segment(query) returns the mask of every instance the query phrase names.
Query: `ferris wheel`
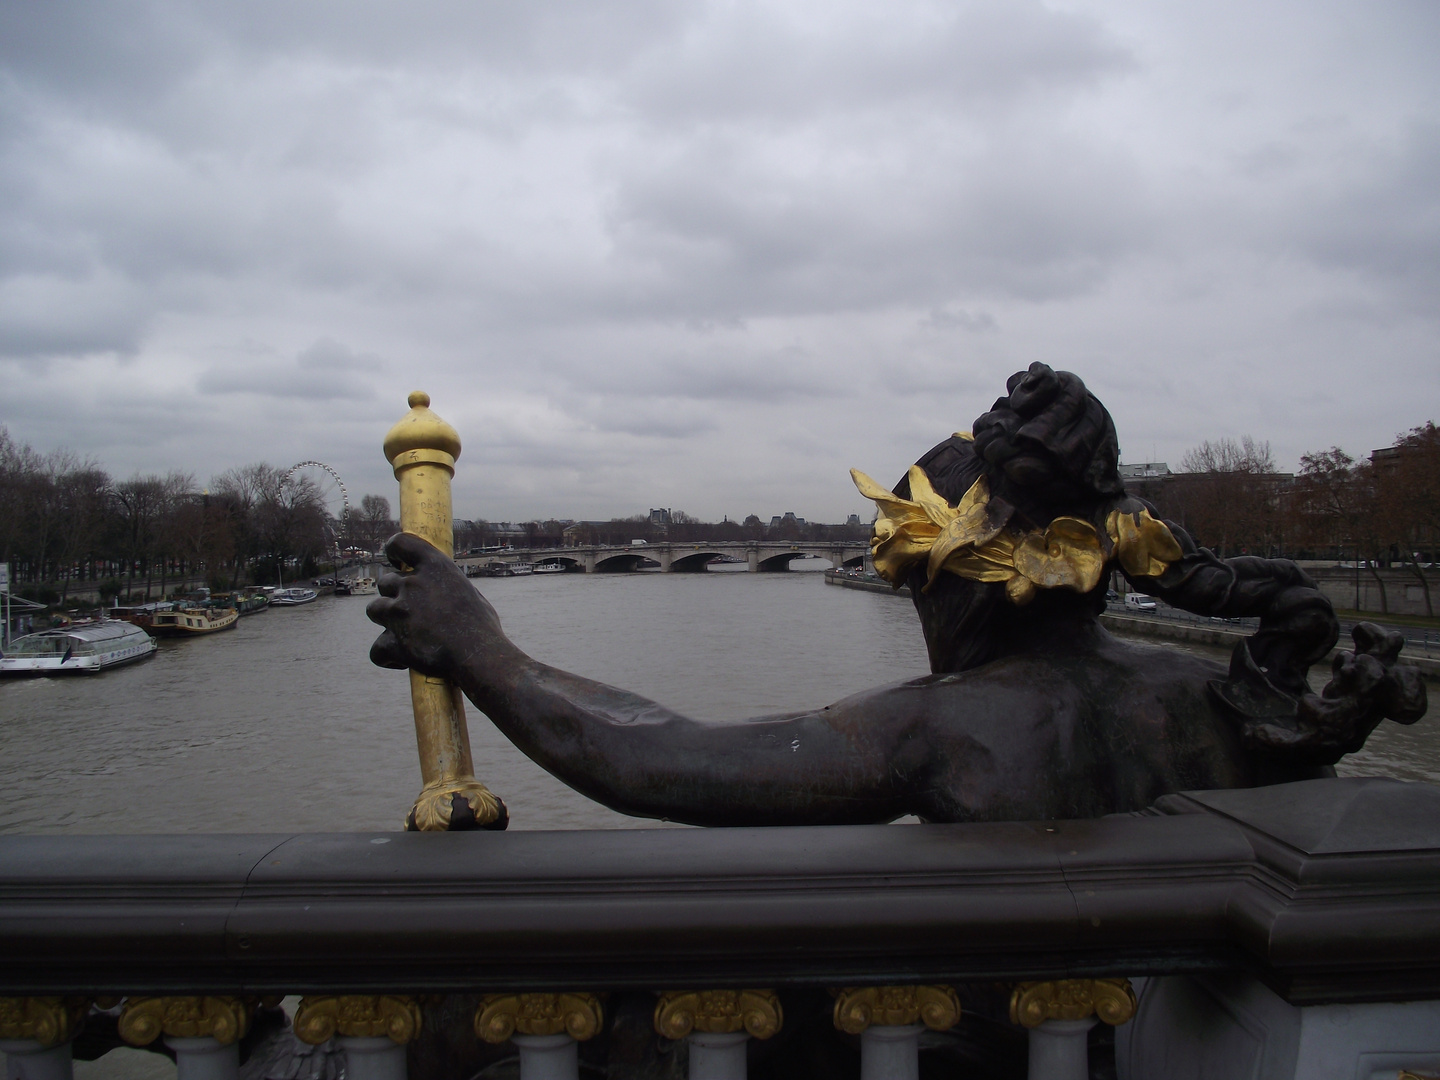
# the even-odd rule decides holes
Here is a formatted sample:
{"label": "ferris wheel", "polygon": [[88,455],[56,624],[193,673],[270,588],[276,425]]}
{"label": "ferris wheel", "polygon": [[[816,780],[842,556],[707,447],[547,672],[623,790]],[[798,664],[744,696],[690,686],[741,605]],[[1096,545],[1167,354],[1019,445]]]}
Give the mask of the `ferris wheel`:
{"label": "ferris wheel", "polygon": [[277,486],[277,495],[283,495],[286,487],[308,470],[318,470],[322,475],[318,480],[311,478],[316,487],[327,521],[334,530],[334,539],[337,544],[348,535],[348,521],[350,514],[350,503],[344,482],[334,468],[322,462],[312,460],[297,463],[283,473]]}

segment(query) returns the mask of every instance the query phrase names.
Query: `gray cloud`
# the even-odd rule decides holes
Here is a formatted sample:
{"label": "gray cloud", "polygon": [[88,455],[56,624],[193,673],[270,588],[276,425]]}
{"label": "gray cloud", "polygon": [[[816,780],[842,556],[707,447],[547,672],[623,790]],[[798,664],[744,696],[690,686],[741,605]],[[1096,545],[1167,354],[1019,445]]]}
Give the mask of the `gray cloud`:
{"label": "gray cloud", "polygon": [[[1283,463],[1333,442],[1360,454],[1423,420],[1440,387],[1434,303],[1440,254],[1434,7],[1386,1],[1357,14],[1344,3],[1212,4],[1202,16],[1149,4],[929,3],[461,3],[204,6],[178,1],[5,7],[0,18],[0,423],[42,448],[67,443],[122,473],[185,466],[202,475],[259,458],[330,461],[356,490],[390,490],[377,442],[420,384],[466,439],[457,486],[463,516],[608,515],[664,504],[712,515],[791,509],[818,519],[864,509],[848,486],[846,465],[887,477],[988,406],[1009,373],[1038,358],[1080,372],[1114,410],[1128,455],[1174,459],[1200,439],[1249,432],[1272,441]],[[219,444],[206,436],[240,407],[248,414]]]}

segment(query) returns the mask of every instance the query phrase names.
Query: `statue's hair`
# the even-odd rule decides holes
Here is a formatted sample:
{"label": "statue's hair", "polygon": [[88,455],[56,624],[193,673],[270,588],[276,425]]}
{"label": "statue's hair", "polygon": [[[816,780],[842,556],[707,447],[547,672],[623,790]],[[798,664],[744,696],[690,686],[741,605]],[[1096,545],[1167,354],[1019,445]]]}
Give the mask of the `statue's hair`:
{"label": "statue's hair", "polygon": [[[918,460],[936,491],[954,505],[983,472],[993,496],[1007,500],[1034,527],[1042,528],[1064,513],[1091,521],[1102,538],[1110,511],[1156,510],[1148,501],[1128,496],[1118,472],[1119,446],[1112,417],[1078,376],[1037,363],[1007,380],[1008,394],[974,422],[972,442],[952,436]],[[1290,693],[1305,693],[1305,671],[1334,647],[1339,628],[1330,603],[1305,573],[1291,561],[1253,558],[1222,560],[1195,543],[1182,527],[1167,521],[1184,554],[1159,577],[1129,579],[1136,588],[1196,614],[1221,617],[1259,616],[1262,626],[1250,640],[1250,652],[1278,686]],[[1062,590],[1043,590],[1023,609],[1005,603],[1003,585],[981,585],[944,574],[928,595],[922,594],[924,566],[911,571],[909,583],[925,630],[934,670],[957,671],[989,661],[1002,646],[1008,623],[1052,617],[1058,608],[1103,610],[1105,581],[1083,598]],[[902,481],[895,492],[908,497],[908,482]]]}

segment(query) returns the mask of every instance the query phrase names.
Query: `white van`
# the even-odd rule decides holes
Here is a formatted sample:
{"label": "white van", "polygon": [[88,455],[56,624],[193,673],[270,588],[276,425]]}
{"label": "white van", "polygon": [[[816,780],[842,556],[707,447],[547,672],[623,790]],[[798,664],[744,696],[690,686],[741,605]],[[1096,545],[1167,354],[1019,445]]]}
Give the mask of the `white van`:
{"label": "white van", "polygon": [[1157,610],[1157,602],[1155,598],[1146,594],[1130,593],[1124,597],[1124,606],[1130,609],[1153,612]]}

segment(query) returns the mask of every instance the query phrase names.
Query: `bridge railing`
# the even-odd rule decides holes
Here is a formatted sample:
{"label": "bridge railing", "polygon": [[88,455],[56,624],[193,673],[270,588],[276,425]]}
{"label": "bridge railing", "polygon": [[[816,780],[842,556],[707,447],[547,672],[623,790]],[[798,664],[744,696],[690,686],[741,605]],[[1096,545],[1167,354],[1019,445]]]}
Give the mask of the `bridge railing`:
{"label": "bridge railing", "polygon": [[[405,1075],[405,1047],[453,994],[479,995],[472,1018],[477,1040],[514,1045],[527,1078],[574,1075],[578,1043],[605,1035],[606,995],[653,994],[655,1031],[688,1042],[691,1076],[745,1076],[746,1042],[782,1031],[786,995],[833,992],[835,1038],[858,1038],[862,1077],[896,1076],[913,1067],[920,1032],[955,1025],[966,986],[1010,986],[1012,1019],[1050,1076],[1085,1076],[1086,1032],[1098,1019],[1121,1025],[1136,1009],[1130,981],[1145,977],[1243,973],[1291,1008],[1440,999],[1440,788],[1375,779],[1351,779],[1164,797],[1150,813],[1081,821],[803,828],[504,833],[0,837],[0,1037],[18,1077],[66,1076],[69,1040],[92,1002],[119,1008],[118,1032],[134,1044],[164,1039],[178,1056],[182,1078],[236,1076],[235,1045],[258,998],[304,994],[294,1025],[299,1038],[344,1043],[353,1077]],[[1440,1032],[1419,1033],[1417,1041],[1440,1053]]]}

